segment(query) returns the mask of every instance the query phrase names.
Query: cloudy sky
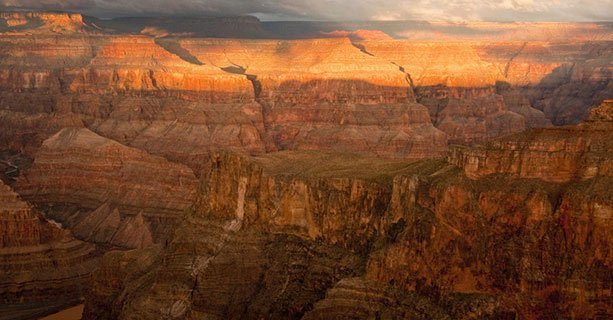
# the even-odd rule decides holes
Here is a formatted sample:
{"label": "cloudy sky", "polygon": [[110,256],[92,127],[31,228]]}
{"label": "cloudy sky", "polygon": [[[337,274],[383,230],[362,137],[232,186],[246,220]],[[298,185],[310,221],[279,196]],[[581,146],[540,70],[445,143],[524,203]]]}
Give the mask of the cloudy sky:
{"label": "cloudy sky", "polygon": [[449,21],[613,21],[613,0],[0,0],[0,6],[76,11],[103,17],[147,15],[255,15],[264,20],[424,20]]}

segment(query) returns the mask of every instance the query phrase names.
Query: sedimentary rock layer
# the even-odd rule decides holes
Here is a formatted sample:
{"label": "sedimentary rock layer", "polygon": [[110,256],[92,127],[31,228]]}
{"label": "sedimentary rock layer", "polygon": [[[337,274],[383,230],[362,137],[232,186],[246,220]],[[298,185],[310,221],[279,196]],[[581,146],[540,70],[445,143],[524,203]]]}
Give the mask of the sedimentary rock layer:
{"label": "sedimentary rock layer", "polygon": [[[417,158],[442,156],[445,151],[445,133],[453,143],[472,143],[534,127],[571,123],[584,119],[593,102],[598,102],[611,94],[609,58],[611,54],[610,42],[576,43],[419,43],[403,41],[365,41],[357,43],[344,38],[290,41],[164,38],[75,34],[54,36],[40,35],[36,37],[6,36],[1,37],[0,86],[2,90],[0,120],[9,130],[0,134],[2,148],[23,149],[31,155],[44,139],[65,126],[84,126],[104,136],[189,165],[199,171],[199,165],[211,150],[222,149],[251,154],[280,150],[331,149],[378,154],[383,156]],[[420,103],[427,107],[431,122]]]}
{"label": "sedimentary rock layer", "polygon": [[452,147],[448,158],[449,162],[461,167],[467,176],[474,179],[493,174],[509,174],[524,178],[535,178],[555,182],[566,182],[574,180],[584,180],[599,176],[611,177],[613,173],[613,164],[610,153],[613,148],[611,140],[611,133],[613,129],[613,123],[610,119],[613,101],[605,101],[602,105],[593,110],[593,114],[587,122],[579,125],[546,129],[532,129],[519,134],[492,141],[480,147],[470,148],[456,146]]}
{"label": "sedimentary rock layer", "polygon": [[[424,107],[416,103],[405,74],[389,63],[366,54],[345,39],[291,41],[185,40],[171,38],[155,39],[140,36],[120,37],[97,36],[77,36],[3,37],[2,51],[8,58],[0,63],[0,86],[4,91],[0,121],[11,130],[0,135],[3,146],[32,153],[44,139],[65,126],[84,126],[104,136],[189,165],[199,171],[198,165],[211,150],[221,149],[253,154],[282,149],[331,149],[374,153],[387,156],[416,158],[442,156],[446,147],[446,135],[432,127]],[[28,59],[18,58],[27,52]]]}
{"label": "sedimentary rock layer", "polygon": [[[84,128],[65,128],[45,141],[36,156],[33,165],[17,182],[16,188],[24,198],[45,209],[53,218],[75,228],[75,234],[94,241],[121,244],[149,242],[147,234],[150,228],[155,239],[168,232],[174,222],[193,201],[196,187],[196,180],[192,170],[185,166],[173,163],[143,151],[125,146],[117,142],[100,136]],[[121,234],[134,237],[133,239],[117,238]],[[127,232],[126,228],[131,228],[134,232]]]}
{"label": "sedimentary rock layer", "polygon": [[427,106],[435,126],[448,134],[451,143],[468,143],[484,141],[493,137],[521,131],[525,128],[546,127],[552,122],[557,125],[576,123],[586,118],[590,108],[612,94],[610,80],[611,69],[608,62],[611,56],[611,45],[608,41],[583,43],[515,42],[456,42],[364,41],[359,44],[375,56],[393,62],[409,75],[413,85],[417,101]]}
{"label": "sedimentary rock layer", "polygon": [[82,15],[77,13],[31,12],[0,12],[0,32],[19,33],[34,33],[38,34],[43,33],[67,33],[86,32],[86,27]]}
{"label": "sedimentary rock layer", "polygon": [[[574,179],[564,184],[507,175],[495,175],[473,180],[466,177],[461,169],[443,161],[425,160],[413,162],[389,161],[346,155],[283,152],[252,158],[222,154],[213,156],[205,167],[202,187],[192,210],[175,233],[174,239],[159,254],[161,265],[153,262],[126,277],[112,266],[136,259],[154,259],[146,251],[134,252],[128,257],[107,256],[103,275],[99,274],[86,307],[86,318],[93,319],[101,312],[108,312],[121,320],[150,316],[159,310],[171,317],[256,318],[290,314],[293,318],[362,317],[387,315],[433,319],[468,319],[488,317],[544,317],[582,312],[593,315],[611,315],[606,305],[612,263],[609,230],[611,214],[610,176],[597,175],[586,180]],[[607,113],[595,111],[594,125],[602,125]],[[307,253],[314,260],[307,260],[293,250]],[[321,268],[317,277],[313,278],[310,271]],[[302,267],[305,263],[310,265],[306,274]],[[582,135],[582,130],[565,135]],[[276,292],[271,299],[269,290]]]}
{"label": "sedimentary rock layer", "polygon": [[[22,305],[29,305],[30,309],[40,312],[58,305],[75,302],[82,296],[85,283],[95,263],[97,254],[93,245],[76,240],[67,232],[48,222],[28,204],[22,200],[10,187],[0,181],[0,302],[2,306],[2,314],[8,316],[17,311],[23,309]],[[25,311],[23,315],[29,314]]]}

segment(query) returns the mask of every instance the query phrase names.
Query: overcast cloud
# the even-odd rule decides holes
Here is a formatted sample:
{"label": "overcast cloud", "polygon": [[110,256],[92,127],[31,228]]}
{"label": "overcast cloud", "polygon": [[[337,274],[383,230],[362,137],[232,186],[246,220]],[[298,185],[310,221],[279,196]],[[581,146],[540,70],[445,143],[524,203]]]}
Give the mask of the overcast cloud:
{"label": "overcast cloud", "polygon": [[613,0],[426,0],[246,0],[0,0],[0,6],[58,10],[78,11],[97,16],[106,17],[144,15],[255,15],[264,20],[425,20],[450,21],[611,21],[613,17]]}

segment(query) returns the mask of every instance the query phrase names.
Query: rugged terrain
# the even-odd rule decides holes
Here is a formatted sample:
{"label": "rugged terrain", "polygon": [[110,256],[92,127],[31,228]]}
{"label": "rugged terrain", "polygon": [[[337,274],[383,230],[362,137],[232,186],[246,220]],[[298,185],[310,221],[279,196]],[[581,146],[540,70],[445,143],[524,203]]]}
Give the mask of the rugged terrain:
{"label": "rugged terrain", "polygon": [[200,18],[122,18],[106,20],[66,13],[2,12],[0,16],[0,189],[0,299],[0,319],[31,318],[85,298],[85,319],[280,319],[398,319],[604,319],[612,317],[611,283],[612,146],[611,24],[356,22],[262,22],[252,17]]}
{"label": "rugged terrain", "polygon": [[[352,36],[351,31],[336,33],[349,37],[293,40],[271,40],[195,38],[180,32],[159,32],[150,30],[155,20],[124,20],[115,29],[101,26],[104,22],[73,16],[14,13],[4,15],[7,25],[20,25],[0,34],[0,123],[7,129],[0,133],[0,148],[20,151],[31,156],[43,141],[64,127],[83,126],[101,135],[187,165],[196,170],[212,150],[227,150],[254,155],[280,150],[334,150],[378,155],[396,158],[423,158],[444,156],[448,142],[470,144],[530,128],[578,123],[587,117],[590,108],[611,95],[611,45],[608,26],[593,26],[593,31],[603,36],[586,39],[570,35],[565,42],[552,35],[549,40],[519,40],[510,37],[498,42],[421,42]],[[509,26],[492,25],[494,29],[514,30]],[[250,19],[237,20],[239,26]],[[230,23],[212,19],[212,23]]]}
{"label": "rugged terrain", "polygon": [[186,166],[170,162],[163,158],[151,155],[144,151],[125,146],[113,140],[101,137],[85,128],[65,128],[45,141],[35,156],[35,161],[16,183],[15,188],[26,199],[44,209],[48,216],[71,228],[77,237],[94,242],[132,248],[142,247],[164,238],[171,230],[174,222],[193,201],[196,189],[196,179],[192,171]]}
{"label": "rugged terrain", "polygon": [[45,220],[40,213],[22,199],[8,186],[0,181],[0,318],[4,319],[33,317],[38,314],[43,314],[74,303],[82,297],[86,281],[99,256],[93,245],[75,239],[65,230]]}
{"label": "rugged terrain", "polygon": [[[590,175],[549,180],[548,170],[565,173],[567,161],[579,153],[591,159],[591,153],[612,152],[610,143],[601,144],[601,133],[611,131],[611,103],[605,103],[587,124],[567,128],[564,133],[557,129],[533,130],[533,135],[517,135],[485,145],[486,161],[495,160],[500,144],[518,152],[518,160],[537,152],[528,148],[514,149],[510,141],[523,144],[553,138],[543,131],[553,131],[559,145],[570,139],[582,139],[585,144],[558,151],[560,157],[552,157],[542,177],[520,175],[511,169],[466,176],[467,162],[458,163],[455,152],[447,160],[391,161],[346,154],[285,151],[252,158],[227,154],[214,154],[205,166],[197,199],[167,245],[147,250],[107,254],[86,298],[86,319],[135,319],[152,317],[160,313],[168,318],[302,318],[309,319],[350,318],[482,319],[495,318],[549,319],[553,316],[590,319],[610,317],[611,255],[610,235],[612,206],[610,161],[590,162]],[[119,270],[116,266],[124,264],[135,266],[129,270]]]}

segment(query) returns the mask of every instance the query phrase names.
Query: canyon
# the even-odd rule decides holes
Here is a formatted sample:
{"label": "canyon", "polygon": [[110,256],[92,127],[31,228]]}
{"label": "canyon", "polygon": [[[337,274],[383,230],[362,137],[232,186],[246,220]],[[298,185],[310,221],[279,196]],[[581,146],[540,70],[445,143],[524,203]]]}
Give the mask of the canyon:
{"label": "canyon", "polygon": [[[518,175],[510,168],[496,172],[485,171],[479,176],[465,174],[469,164],[453,165],[457,161],[454,153],[446,160],[394,161],[348,154],[296,151],[284,151],[256,157],[248,157],[222,153],[212,155],[203,170],[198,197],[167,246],[106,255],[87,295],[84,315],[86,319],[138,319],[155,317],[159,313],[168,318],[205,319],[246,318],[363,319],[367,318],[466,319],[497,318],[545,319],[552,316],[596,318],[609,316],[611,256],[610,235],[612,207],[610,162],[596,163],[592,176],[558,182],[529,177]],[[590,129],[568,127],[564,133],[552,128],[562,144],[578,132],[587,143],[576,146],[584,152],[599,146],[589,130],[611,130],[612,121],[597,120]],[[563,173],[566,164],[562,157],[553,157],[550,166]],[[517,135],[505,139],[523,143],[525,136]],[[497,143],[483,146],[495,155]],[[609,117],[613,102],[603,105]],[[531,155],[531,149],[519,149],[522,156]],[[131,265],[129,270],[119,270],[117,265]],[[560,150],[569,155],[580,150]]]}
{"label": "canyon", "polygon": [[611,304],[611,228],[613,167],[611,133],[613,129],[613,43],[611,23],[559,23],[283,22],[263,22],[254,17],[162,18],[128,18],[100,19],[75,13],[0,12],[0,251],[0,319],[30,319],[84,302],[83,319],[605,319],[613,316]]}
{"label": "canyon", "polygon": [[93,245],[76,239],[67,231],[44,219],[40,212],[24,201],[8,186],[0,181],[0,268],[2,272],[0,276],[0,312],[3,318],[18,318],[26,316],[30,317],[51,312],[80,301],[91,271],[97,262],[101,254]]}

